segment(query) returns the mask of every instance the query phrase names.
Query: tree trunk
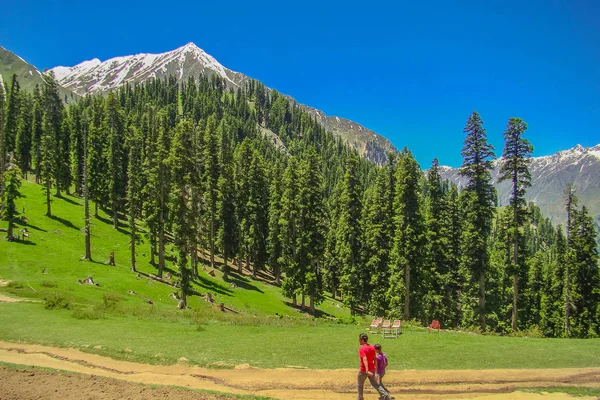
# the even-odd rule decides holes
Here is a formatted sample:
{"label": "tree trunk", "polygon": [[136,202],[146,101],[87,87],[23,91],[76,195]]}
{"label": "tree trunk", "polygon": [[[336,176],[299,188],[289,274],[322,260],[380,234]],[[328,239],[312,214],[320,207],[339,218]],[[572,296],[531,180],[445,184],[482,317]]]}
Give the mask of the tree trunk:
{"label": "tree trunk", "polygon": [[8,226],[7,233],[9,240],[12,240],[14,223],[14,216],[10,216],[8,219]]}
{"label": "tree trunk", "polygon": [[483,331],[486,329],[486,320],[485,309],[486,305],[485,292],[485,276],[483,272],[481,272],[479,278],[479,287],[480,291],[479,298],[479,318],[480,327]]}
{"label": "tree trunk", "polygon": [[409,321],[410,317],[410,282],[411,284],[410,277],[410,265],[407,264],[405,267],[405,287],[406,293],[405,291],[404,312],[404,319]]}
{"label": "tree trunk", "polygon": [[52,217],[51,208],[51,202],[50,193],[51,189],[50,185],[50,181],[51,180],[47,179],[46,186],[46,197],[47,211],[46,216]]}
{"label": "tree trunk", "polygon": [[301,295],[301,310],[304,311],[305,309],[305,295],[303,292]]}
{"label": "tree trunk", "polygon": [[517,331],[518,327],[518,301],[519,293],[518,276],[515,274],[513,277],[513,296],[512,329],[513,331]]}
{"label": "tree trunk", "polygon": [[162,277],[162,273],[165,266],[165,242],[164,227],[161,222],[161,228],[160,226],[158,241],[158,254],[159,258],[158,271],[158,277]]}
{"label": "tree trunk", "polygon": [[98,201],[95,201],[95,207],[94,216],[95,218],[99,218],[99,210]]}
{"label": "tree trunk", "polygon": [[[84,207],[85,229],[85,259],[91,261],[91,229],[90,224],[89,201],[88,174],[87,162],[84,162],[83,170],[84,174],[83,190],[84,200]],[[84,157],[87,161],[87,144],[84,149]],[[85,142],[87,143],[87,137]]]}
{"label": "tree trunk", "polygon": [[314,315],[315,313],[315,306],[314,297],[312,294],[310,297],[310,309],[312,314]]}
{"label": "tree trunk", "polygon": [[132,271],[136,272],[136,259],[135,250],[136,242],[135,244],[136,239],[135,216],[134,218],[132,214],[131,219],[131,267]]}
{"label": "tree trunk", "polygon": [[151,233],[150,244],[151,258],[150,263],[154,266],[156,266],[155,253],[156,255],[156,236],[152,234]]}
{"label": "tree trunk", "polygon": [[294,307],[297,306],[297,295],[294,293],[292,296],[292,303]]}
{"label": "tree trunk", "polygon": [[210,225],[211,223],[210,232],[210,263],[212,268],[215,268],[215,264],[214,255],[215,251],[214,230],[215,223],[214,218],[214,212],[212,216],[211,214],[211,220]]}

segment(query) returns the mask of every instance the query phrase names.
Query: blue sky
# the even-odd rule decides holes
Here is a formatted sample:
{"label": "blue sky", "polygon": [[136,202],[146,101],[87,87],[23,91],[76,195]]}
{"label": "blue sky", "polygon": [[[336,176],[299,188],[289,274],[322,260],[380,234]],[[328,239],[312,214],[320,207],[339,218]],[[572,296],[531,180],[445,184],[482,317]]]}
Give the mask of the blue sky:
{"label": "blue sky", "polygon": [[545,155],[580,144],[591,147],[600,141],[600,0],[375,2],[285,1],[264,2],[142,1],[133,2],[119,1],[88,2],[4,0],[0,20],[0,44],[41,69],[61,65],[71,66],[92,58],[106,59],[122,55],[163,52],[194,42],[228,68],[241,72],[326,113],[351,119],[387,137],[400,149],[407,145],[424,169],[437,157],[443,165],[460,166],[463,135],[462,130],[470,113],[475,109],[482,115],[489,139],[500,156],[503,146],[503,132],[509,117],[521,117],[530,125],[526,135],[535,147],[534,155]]}

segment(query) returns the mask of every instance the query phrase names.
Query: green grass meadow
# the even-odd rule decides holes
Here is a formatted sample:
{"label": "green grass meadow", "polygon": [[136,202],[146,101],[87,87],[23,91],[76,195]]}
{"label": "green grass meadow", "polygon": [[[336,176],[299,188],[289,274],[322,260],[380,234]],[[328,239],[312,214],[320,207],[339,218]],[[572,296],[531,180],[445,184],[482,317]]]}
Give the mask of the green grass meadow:
{"label": "green grass meadow", "polygon": [[[299,312],[288,304],[290,300],[282,296],[278,287],[232,271],[225,282],[219,270],[214,278],[203,271],[193,287],[197,292],[214,294],[217,302],[236,310],[237,314],[220,312],[196,295],[189,300],[190,310],[176,310],[176,301],[168,296],[175,288],[142,276],[139,280],[129,266],[129,236],[126,226],[114,231],[107,215],[101,212],[101,219],[92,219],[92,256],[95,261],[79,261],[84,253],[83,216],[82,200],[73,197],[53,198],[53,218],[46,218],[44,198],[41,187],[30,182],[24,182],[17,209],[25,211],[30,238],[26,243],[0,240],[0,279],[13,281],[10,285],[0,288],[0,294],[31,299],[36,302],[0,303],[0,340],[75,348],[119,359],[149,363],[170,364],[185,356],[192,364],[226,369],[242,363],[262,368],[301,367],[312,369],[358,368],[358,334],[365,331],[371,319],[367,316],[353,319],[338,301],[328,298],[319,307],[318,318]],[[385,339],[372,334],[370,343],[381,343],[390,361],[389,369],[470,369],[600,367],[600,339],[585,340],[490,336],[448,331],[430,333],[424,328],[408,324],[398,339]],[[156,269],[149,263],[149,245],[141,242],[138,246],[138,269],[144,273],[155,273]],[[85,279],[90,274],[99,286],[77,284],[77,279]],[[117,267],[105,265],[111,251],[115,252]],[[6,227],[6,221],[0,221],[0,227]]]}

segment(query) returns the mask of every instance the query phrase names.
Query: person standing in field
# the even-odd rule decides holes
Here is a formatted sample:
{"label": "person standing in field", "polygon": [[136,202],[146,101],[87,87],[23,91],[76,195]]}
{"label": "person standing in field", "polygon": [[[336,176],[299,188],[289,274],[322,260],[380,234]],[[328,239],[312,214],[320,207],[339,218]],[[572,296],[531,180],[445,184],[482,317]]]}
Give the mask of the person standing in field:
{"label": "person standing in field", "polygon": [[[389,395],[389,391],[383,384],[382,380],[386,372],[386,369],[388,365],[388,360],[386,354],[382,352],[382,348],[380,344],[375,344],[374,347],[376,351],[376,362],[377,368],[378,382]],[[390,395],[389,399],[394,399],[394,397]]]}
{"label": "person standing in field", "polygon": [[360,368],[358,374],[358,400],[364,400],[363,394],[365,381],[368,378],[371,385],[380,395],[380,399],[385,400],[390,400],[388,392],[378,383],[376,375],[377,373],[376,356],[376,352],[374,347],[368,343],[368,336],[362,332],[359,336],[359,340],[360,346],[359,350]]}

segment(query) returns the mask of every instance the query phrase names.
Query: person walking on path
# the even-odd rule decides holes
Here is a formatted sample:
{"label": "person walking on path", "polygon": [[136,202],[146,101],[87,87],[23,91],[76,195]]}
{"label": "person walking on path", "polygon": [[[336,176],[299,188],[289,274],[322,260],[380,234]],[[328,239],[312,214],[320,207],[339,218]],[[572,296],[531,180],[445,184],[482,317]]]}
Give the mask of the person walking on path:
{"label": "person walking on path", "polygon": [[389,390],[385,386],[382,381],[382,380],[385,375],[388,364],[388,360],[386,354],[382,352],[382,348],[380,344],[375,344],[374,347],[376,351],[376,360],[378,380],[379,383],[384,389],[388,393],[390,400],[395,398],[389,394]]}
{"label": "person walking on path", "polygon": [[362,332],[359,336],[359,340],[360,346],[359,350],[360,368],[358,374],[358,400],[364,400],[363,394],[365,381],[368,378],[371,385],[380,395],[380,399],[385,400],[390,400],[389,394],[378,382],[376,374],[377,365],[376,364],[376,352],[374,347],[368,343],[368,336]]}

